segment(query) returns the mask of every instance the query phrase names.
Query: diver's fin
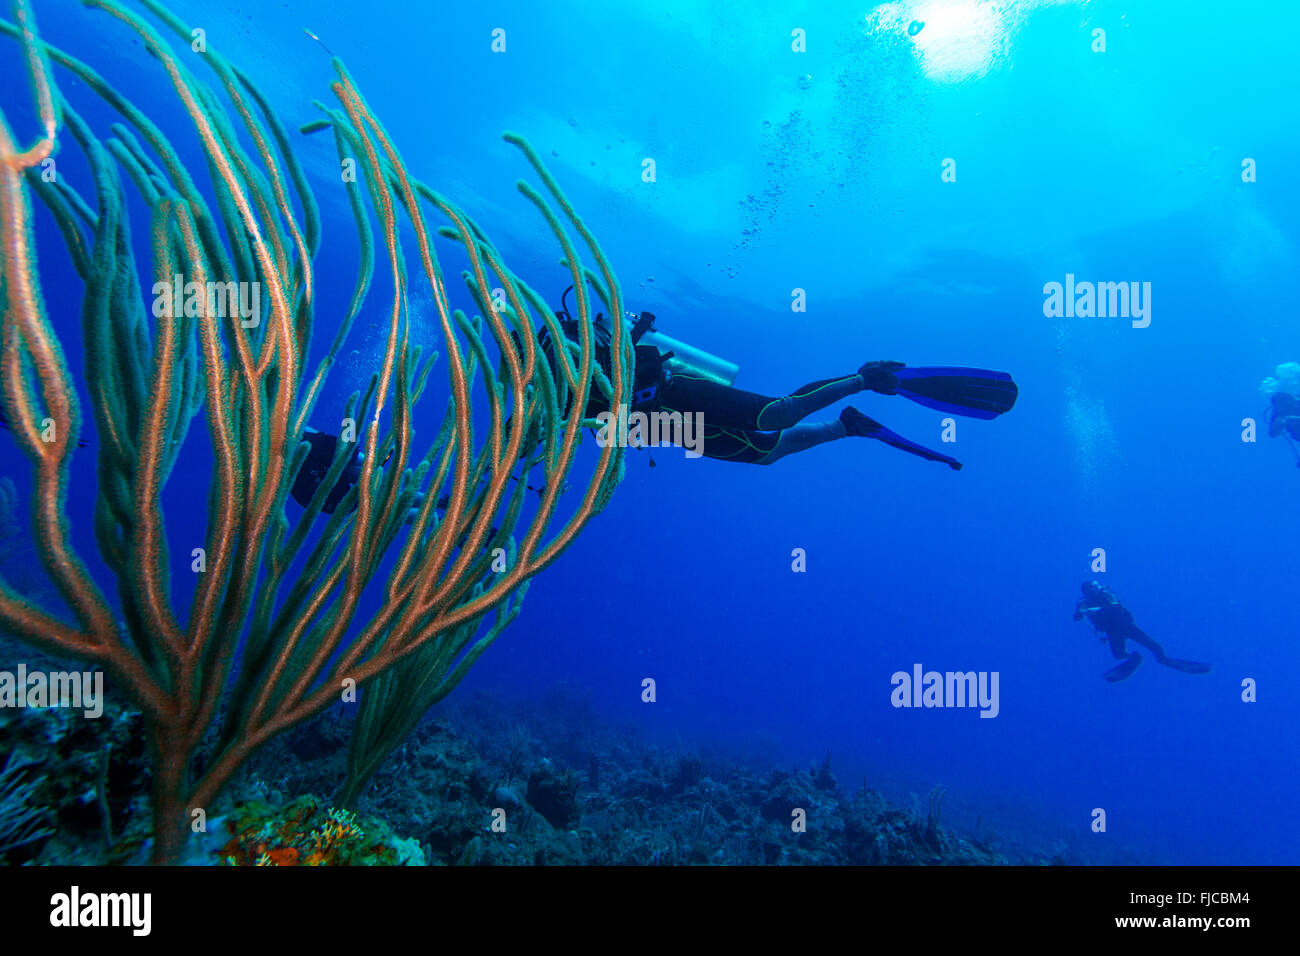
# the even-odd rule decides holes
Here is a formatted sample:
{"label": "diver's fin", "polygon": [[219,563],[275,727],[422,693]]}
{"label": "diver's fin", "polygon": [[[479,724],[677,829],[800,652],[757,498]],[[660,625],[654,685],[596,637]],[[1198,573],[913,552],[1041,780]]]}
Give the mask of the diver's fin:
{"label": "diver's fin", "polygon": [[954,458],[928,448],[903,437],[851,406],[846,406],[841,412],[840,419],[849,435],[874,438],[899,449],[926,459],[945,463],[954,470],[961,470],[963,464]]}
{"label": "diver's fin", "polygon": [[921,405],[941,411],[979,419],[990,420],[1011,409],[1018,398],[1018,388],[1009,373],[974,368],[954,367],[905,367],[893,371],[898,380],[897,393]]}
{"label": "diver's fin", "polygon": [[1208,673],[1211,669],[1211,665],[1198,662],[1178,659],[1166,658],[1162,663],[1169,667],[1185,673],[1194,674]]}
{"label": "diver's fin", "polygon": [[1134,652],[1123,662],[1110,670],[1106,671],[1103,676],[1108,682],[1116,682],[1124,679],[1128,677],[1134,672],[1141,662],[1142,658],[1140,654]]}

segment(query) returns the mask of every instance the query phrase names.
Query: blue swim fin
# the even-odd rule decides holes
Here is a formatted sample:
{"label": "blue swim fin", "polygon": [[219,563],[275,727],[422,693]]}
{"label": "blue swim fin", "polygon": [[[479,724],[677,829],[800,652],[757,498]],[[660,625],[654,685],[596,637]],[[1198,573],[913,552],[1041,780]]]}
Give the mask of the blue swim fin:
{"label": "blue swim fin", "polygon": [[954,458],[914,442],[892,431],[879,422],[862,413],[852,406],[847,406],[841,411],[840,420],[844,425],[847,434],[862,437],[874,438],[894,447],[927,460],[944,463],[954,470],[961,470],[963,464]]}
{"label": "blue swim fin", "polygon": [[990,420],[1011,409],[1018,398],[1018,388],[1009,373],[974,368],[954,367],[904,367],[892,370],[898,381],[896,393],[924,406],[944,412],[985,420]]}
{"label": "blue swim fin", "polygon": [[1125,661],[1110,670],[1106,671],[1103,676],[1108,682],[1116,682],[1124,679],[1128,677],[1134,672],[1141,662],[1142,658],[1140,654],[1133,652]]}

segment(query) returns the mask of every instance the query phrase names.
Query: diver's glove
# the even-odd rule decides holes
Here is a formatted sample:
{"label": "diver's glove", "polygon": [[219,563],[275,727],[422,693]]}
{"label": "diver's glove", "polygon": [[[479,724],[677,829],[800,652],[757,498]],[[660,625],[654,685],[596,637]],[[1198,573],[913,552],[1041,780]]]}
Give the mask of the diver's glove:
{"label": "diver's glove", "polygon": [[863,381],[863,388],[885,394],[896,394],[899,382],[893,370],[905,367],[905,363],[893,361],[870,361],[861,366],[857,372]]}

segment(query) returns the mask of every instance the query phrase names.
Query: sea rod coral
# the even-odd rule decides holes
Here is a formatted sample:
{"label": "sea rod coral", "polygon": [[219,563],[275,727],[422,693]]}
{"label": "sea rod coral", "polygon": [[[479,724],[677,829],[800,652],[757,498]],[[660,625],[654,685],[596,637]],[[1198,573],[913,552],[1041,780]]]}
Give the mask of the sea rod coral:
{"label": "sea rod coral", "polygon": [[[516,613],[530,578],[554,560],[610,498],[623,473],[622,450],[605,446],[592,456],[586,485],[560,500],[574,469],[588,396],[595,387],[614,405],[629,399],[633,349],[618,322],[608,376],[597,361],[591,317],[599,300],[611,315],[623,314],[618,283],[596,242],[526,141],[509,133],[546,188],[518,187],[551,227],[578,297],[579,341],[558,352],[554,374],[536,344],[531,322],[545,322],[555,342],[565,339],[545,301],[507,267],[485,231],[460,208],[416,179],[338,60],[335,99],[303,133],[332,132],[340,159],[357,173],[343,178],[359,238],[356,284],[350,302],[316,303],[314,267],[323,231],[315,199],[283,125],[248,78],[154,0],[84,0],[141,42],[194,128],[204,161],[186,164],[152,119],[86,63],[42,41],[27,0],[14,0],[14,21],[0,28],[17,42],[35,93],[41,129],[32,146],[22,148],[7,116],[0,118],[0,237],[3,255],[2,407],[32,472],[31,529],[42,567],[73,616],[56,614],[0,581],[0,628],[49,653],[99,665],[146,718],[153,764],[154,859],[177,860],[186,835],[241,763],[264,742],[408,662],[419,659],[422,702],[448,693]],[[383,306],[386,346],[368,388],[349,398],[344,419],[360,422],[361,476],[332,514],[322,507],[356,447],[343,440],[311,504],[292,518],[285,501],[310,448],[301,438],[350,328],[369,296],[378,260],[393,293]],[[78,450],[83,404],[65,353],[67,323],[52,324],[44,303],[31,194],[46,206],[84,286],[80,345],[93,428],[92,450]],[[162,495],[186,440],[210,444],[205,540],[170,542]],[[441,426],[421,451],[413,418],[435,362],[411,342],[408,292],[417,281],[432,292],[445,359],[447,403]],[[200,288],[254,289],[261,321],[232,320],[208,297],[161,310],[143,294],[157,278],[179,276]],[[475,317],[453,308],[435,245],[436,237],[456,240]],[[68,498],[94,490],[97,563],[77,551],[68,514]],[[55,70],[73,79],[66,92],[96,97],[122,120],[98,132],[58,85]],[[52,161],[71,142],[83,153],[92,182],[69,184]],[[150,262],[136,263],[127,205],[148,210]],[[318,307],[334,337],[313,371],[306,369]],[[195,572],[190,600],[173,605],[176,567]],[[94,454],[95,469],[72,468],[78,455]],[[192,73],[202,67],[216,80],[210,86]]]}

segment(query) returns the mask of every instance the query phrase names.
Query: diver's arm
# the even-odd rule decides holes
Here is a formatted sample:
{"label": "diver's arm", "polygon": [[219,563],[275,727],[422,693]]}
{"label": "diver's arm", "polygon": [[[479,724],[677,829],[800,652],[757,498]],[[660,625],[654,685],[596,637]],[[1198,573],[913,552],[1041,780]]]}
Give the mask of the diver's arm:
{"label": "diver's arm", "polygon": [[1100,605],[1086,605],[1086,599],[1082,598],[1077,602],[1073,618],[1076,621],[1082,620],[1085,614],[1093,613],[1101,609]]}

